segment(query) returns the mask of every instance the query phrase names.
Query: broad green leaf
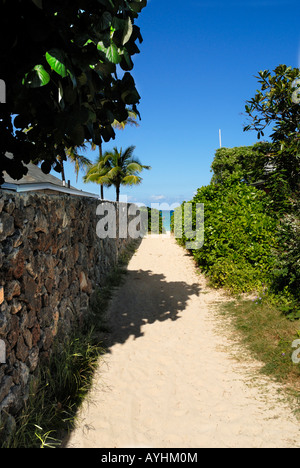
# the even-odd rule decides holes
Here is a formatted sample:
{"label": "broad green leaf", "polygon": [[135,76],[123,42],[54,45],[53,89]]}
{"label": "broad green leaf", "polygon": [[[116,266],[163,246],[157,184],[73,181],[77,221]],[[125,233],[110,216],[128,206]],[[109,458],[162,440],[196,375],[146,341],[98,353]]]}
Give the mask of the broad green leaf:
{"label": "broad green leaf", "polygon": [[105,6],[108,6],[110,3],[110,5],[113,9],[115,7],[113,1],[111,0],[98,0],[99,3]]}
{"label": "broad green leaf", "polygon": [[83,72],[77,79],[78,82],[80,86],[84,86],[87,82],[87,77],[86,73]]}
{"label": "broad green leaf", "polygon": [[140,99],[140,97],[138,93],[135,89],[131,89],[133,90],[128,90],[122,93],[121,97],[124,103],[128,105],[132,105],[138,103]]}
{"label": "broad green leaf", "polygon": [[122,52],[123,58],[124,56],[125,64],[123,61],[121,64],[122,69],[128,71],[128,70],[132,70],[134,65],[128,52],[126,48],[124,48]]}
{"label": "broad green leaf", "polygon": [[107,49],[104,45],[105,44],[101,41],[99,41],[97,45],[97,49],[101,51],[106,53]]}
{"label": "broad green leaf", "polygon": [[41,166],[41,170],[42,170],[44,174],[49,174],[51,170],[51,165],[50,161],[44,161]]}
{"label": "broad green leaf", "polygon": [[38,65],[34,67],[32,71],[27,74],[26,75],[22,83],[28,87],[34,88],[38,88],[44,86],[48,84],[50,80],[50,76],[47,71],[46,71],[42,65]]}
{"label": "broad green leaf", "polygon": [[116,45],[112,43],[110,47],[107,48],[106,55],[107,59],[111,62],[115,64],[116,64],[120,63],[121,59],[120,55],[119,54],[118,49]]}
{"label": "broad green leaf", "polygon": [[57,49],[52,49],[48,52],[47,52],[45,56],[48,63],[54,71],[64,78],[68,76],[69,71],[67,68],[66,63],[66,59],[65,55],[61,50]]}
{"label": "broad green leaf", "polygon": [[48,84],[50,80],[50,76],[47,71],[46,71],[42,65],[37,65],[34,69],[40,81],[40,86],[44,86]]}
{"label": "broad green leaf", "polygon": [[111,31],[112,32],[116,31],[117,30],[123,30],[125,28],[126,20],[121,18],[115,17],[114,17],[112,22]]}
{"label": "broad green leaf", "polygon": [[124,45],[129,41],[133,31],[133,26],[130,18],[128,18],[124,31],[122,44]]}
{"label": "broad green leaf", "polygon": [[116,64],[120,63],[121,61],[121,57],[119,53],[119,51],[116,45],[113,42],[107,49],[104,45],[102,41],[100,41],[97,45],[98,50],[99,50],[105,53],[106,57],[111,63]]}
{"label": "broad green leaf", "polygon": [[101,30],[105,30],[109,28],[110,28],[112,21],[112,15],[108,12],[104,12],[100,19],[99,26]]}
{"label": "broad green leaf", "polygon": [[108,76],[109,75],[112,73],[114,73],[116,68],[115,64],[106,61],[106,63],[100,62],[95,66],[96,71],[100,73],[102,75]]}
{"label": "broad green leaf", "polygon": [[84,47],[91,43],[94,44],[94,42],[90,39],[89,39],[84,43],[83,47]]}
{"label": "broad green leaf", "polygon": [[78,123],[69,133],[69,135],[71,142],[72,146],[78,146],[83,144],[85,137],[84,129],[83,126]]}
{"label": "broad green leaf", "polygon": [[143,8],[146,7],[147,3],[147,0],[142,0],[138,1],[134,1],[130,2],[129,6],[131,10],[135,12],[136,13],[140,13]]}

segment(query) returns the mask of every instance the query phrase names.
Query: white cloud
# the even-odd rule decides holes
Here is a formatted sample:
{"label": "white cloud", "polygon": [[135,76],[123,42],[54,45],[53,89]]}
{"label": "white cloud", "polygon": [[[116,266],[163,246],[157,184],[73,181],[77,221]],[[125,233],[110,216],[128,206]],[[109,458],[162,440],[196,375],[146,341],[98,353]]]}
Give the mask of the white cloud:
{"label": "white cloud", "polygon": [[163,195],[152,195],[150,198],[155,201],[165,200],[167,198]]}

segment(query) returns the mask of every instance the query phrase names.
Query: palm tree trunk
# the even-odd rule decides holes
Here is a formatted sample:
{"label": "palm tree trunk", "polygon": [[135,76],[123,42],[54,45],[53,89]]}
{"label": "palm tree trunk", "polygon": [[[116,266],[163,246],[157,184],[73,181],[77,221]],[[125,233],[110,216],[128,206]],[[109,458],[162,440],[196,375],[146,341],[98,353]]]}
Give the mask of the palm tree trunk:
{"label": "palm tree trunk", "polygon": [[66,181],[65,177],[64,164],[63,160],[60,161],[61,170],[62,182],[65,182]]}
{"label": "palm tree trunk", "polygon": [[62,156],[58,153],[57,158],[58,161],[61,169],[61,174],[62,182],[65,182],[65,177],[64,164],[64,160]]}
{"label": "palm tree trunk", "polygon": [[120,184],[117,184],[116,187],[116,201],[119,202],[120,190]]}
{"label": "palm tree trunk", "polygon": [[[102,144],[100,141],[99,148],[99,152],[100,160],[102,160],[103,159]],[[101,199],[104,200],[104,187],[102,183],[101,186]]]}

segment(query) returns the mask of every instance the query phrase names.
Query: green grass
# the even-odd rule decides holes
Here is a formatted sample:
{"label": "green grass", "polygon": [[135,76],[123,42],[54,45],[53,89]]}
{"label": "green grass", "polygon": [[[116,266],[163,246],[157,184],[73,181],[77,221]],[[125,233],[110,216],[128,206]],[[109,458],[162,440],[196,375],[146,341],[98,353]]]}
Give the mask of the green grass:
{"label": "green grass", "polygon": [[88,396],[92,384],[95,371],[98,367],[99,360],[105,351],[100,340],[103,332],[109,332],[105,318],[105,314],[114,290],[120,285],[126,272],[126,266],[138,246],[138,242],[133,242],[124,252],[119,259],[118,264],[107,278],[104,286],[96,290],[90,303],[90,312],[84,327],[78,328],[70,339],[62,344],[56,343],[49,361],[39,368],[39,374],[32,383],[29,393],[29,397],[23,410],[16,419],[16,427],[9,437],[5,433],[0,420],[0,448],[55,448],[60,447],[64,438],[75,426],[77,412],[83,402]]}
{"label": "green grass", "polygon": [[292,360],[292,355],[295,350],[292,346],[293,341],[299,338],[300,323],[296,321],[289,321],[282,313],[280,309],[266,299],[264,300],[236,300],[226,303],[221,306],[221,313],[227,317],[231,317],[234,327],[238,332],[237,336],[242,345],[257,359],[263,363],[261,371],[264,374],[272,377],[282,384],[285,388],[293,392],[294,396],[300,397],[300,364],[294,364]]}
{"label": "green grass", "polygon": [[90,389],[94,372],[97,367],[99,358],[104,351],[100,344],[94,343],[93,330],[88,333],[76,334],[51,354],[50,362],[40,367],[38,377],[31,386],[28,400],[23,410],[16,420],[17,424],[16,431],[2,444],[2,448],[52,448],[60,446],[63,434],[73,428],[77,410],[88,393]]}

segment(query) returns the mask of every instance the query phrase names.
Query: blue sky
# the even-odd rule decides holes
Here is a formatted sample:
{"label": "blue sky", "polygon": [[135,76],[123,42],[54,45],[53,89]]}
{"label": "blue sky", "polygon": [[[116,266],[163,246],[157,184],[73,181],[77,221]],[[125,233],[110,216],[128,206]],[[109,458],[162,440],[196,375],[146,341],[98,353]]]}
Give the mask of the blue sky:
{"label": "blue sky", "polygon": [[[210,167],[219,144],[219,129],[222,129],[222,146],[229,147],[251,145],[256,142],[256,134],[252,132],[243,133],[245,101],[253,97],[258,86],[255,76],[260,70],[273,69],[281,63],[298,68],[300,45],[300,1],[277,0],[213,1],[189,0],[148,0],[148,5],[142,12],[138,21],[144,40],[140,47],[141,54],[134,56],[135,66],[132,73],[141,97],[139,108],[142,118],[139,128],[127,128],[122,132],[117,130],[116,139],[103,145],[106,151],[115,146],[125,148],[130,145],[136,145],[135,154],[143,164],[152,165],[152,170],[143,172],[143,184],[132,188],[122,187],[121,194],[128,196],[130,201],[141,202],[148,205],[152,202],[165,202],[170,204],[191,199],[197,188],[210,183],[211,177]],[[77,183],[73,168],[66,164],[66,177],[71,180],[71,184],[89,192],[100,193],[96,184],[83,184],[81,173]],[[116,192],[112,189],[105,189],[105,197],[114,201]],[[86,155],[94,161],[97,156],[96,152],[87,151]]]}

